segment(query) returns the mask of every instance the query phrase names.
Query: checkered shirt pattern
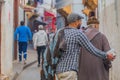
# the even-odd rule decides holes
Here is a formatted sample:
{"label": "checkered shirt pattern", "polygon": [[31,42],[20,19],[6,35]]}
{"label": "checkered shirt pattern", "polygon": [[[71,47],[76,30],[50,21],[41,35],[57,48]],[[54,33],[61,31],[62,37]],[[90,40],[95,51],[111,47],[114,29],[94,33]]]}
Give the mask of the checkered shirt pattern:
{"label": "checkered shirt pattern", "polygon": [[56,73],[60,73],[73,70],[74,71],[78,71],[78,64],[80,63],[78,63],[80,51],[80,47],[83,47],[87,49],[90,53],[95,55],[101,58],[105,59],[106,57],[106,53],[101,51],[97,49],[92,45],[84,34],[84,32],[83,34],[80,30],[73,28],[69,28],[64,30],[65,34],[65,39],[67,43],[67,48],[66,52],[63,52],[61,58],[60,58],[56,69]]}

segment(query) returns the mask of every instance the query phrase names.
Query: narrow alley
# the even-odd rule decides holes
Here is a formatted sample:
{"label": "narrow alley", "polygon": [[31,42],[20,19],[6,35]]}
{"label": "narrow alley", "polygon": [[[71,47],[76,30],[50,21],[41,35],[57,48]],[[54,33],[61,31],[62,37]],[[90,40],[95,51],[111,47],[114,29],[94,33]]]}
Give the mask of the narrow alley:
{"label": "narrow alley", "polygon": [[[59,73],[69,71],[73,71],[74,76],[80,77],[81,75],[85,75],[85,80],[95,80],[97,79],[90,79],[89,73],[93,77],[99,78],[98,80],[112,80],[120,80],[120,43],[120,0],[0,0],[0,80],[41,80],[41,77],[45,78],[49,76],[52,80],[56,75],[54,72]],[[94,44],[95,48],[90,52],[96,54],[95,58],[90,54],[91,60],[85,57],[86,54],[83,54],[82,59],[81,57],[82,52],[81,47],[87,47],[83,45],[86,45],[91,48],[94,48],[88,45],[90,40],[91,44],[93,39],[88,39],[91,38],[90,34],[92,34],[92,38],[95,37],[99,32],[105,35],[97,39],[99,41]],[[101,52],[96,49],[96,45],[100,42],[103,43],[102,48],[106,45],[109,50],[100,50],[104,52]],[[42,59],[38,57],[41,53],[36,53],[40,51],[44,53],[43,58],[43,63],[38,61]],[[77,74],[78,67],[83,70],[87,74]],[[62,59],[58,50],[64,53],[64,50],[62,51],[63,48],[70,50],[65,50],[66,53],[65,56],[62,55]],[[93,27],[98,32],[94,33],[94,31],[89,32],[89,27]],[[56,32],[61,31],[63,30],[60,39],[56,33]],[[88,38],[81,41],[82,37],[78,35],[76,39],[77,32],[85,38]],[[41,65],[43,68],[43,72],[42,76],[40,75]],[[64,27],[69,27],[70,30],[66,30],[65,32]],[[99,77],[105,73],[106,77]],[[88,71],[90,70],[98,74],[91,73]],[[81,53],[79,57],[77,56],[80,54],[73,54],[73,53]],[[21,33],[19,28],[24,26],[24,29],[21,28]],[[77,31],[72,31],[71,29],[75,29]],[[78,46],[80,47],[80,50],[77,50]],[[84,62],[88,60],[89,64]],[[90,63],[92,67],[88,66],[83,65],[90,65]],[[23,61],[19,59],[23,57]],[[67,53],[71,53],[72,56],[68,54]],[[112,55],[115,53],[116,57]],[[77,62],[83,63],[81,65]],[[59,78],[58,73],[56,77]],[[75,43],[76,47],[72,44]],[[96,61],[97,65],[93,62]],[[44,42],[38,42],[42,40]],[[61,44],[63,45],[61,50]],[[96,58],[97,54],[98,55],[97,59]],[[82,61],[83,57],[84,58],[83,62]],[[91,59],[96,59],[92,61]],[[107,69],[105,68],[107,64]],[[71,42],[75,40],[75,42]],[[112,54],[112,50],[114,50]],[[63,75],[62,77],[64,77],[64,73]],[[22,36],[19,35],[22,34]],[[19,44],[22,43],[22,45]],[[57,53],[57,58],[56,56]]]}
{"label": "narrow alley", "polygon": [[[28,58],[25,65],[22,61],[21,63],[19,62],[18,61],[18,60],[13,62],[13,70],[15,74],[16,75],[14,79],[17,80],[27,80],[25,79],[30,80],[40,80],[40,67],[37,66],[38,62],[37,64],[37,52],[34,50],[32,45],[30,44],[29,43],[28,50]],[[34,77],[33,75],[34,73]]]}

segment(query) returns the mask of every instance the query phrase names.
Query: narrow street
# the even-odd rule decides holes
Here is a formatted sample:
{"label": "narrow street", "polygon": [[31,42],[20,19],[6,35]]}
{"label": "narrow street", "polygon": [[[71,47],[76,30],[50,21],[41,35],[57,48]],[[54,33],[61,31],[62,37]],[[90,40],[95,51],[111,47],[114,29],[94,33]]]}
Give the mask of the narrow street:
{"label": "narrow street", "polygon": [[37,67],[37,63],[34,64],[26,69],[20,74],[16,80],[40,80],[40,68]]}
{"label": "narrow street", "polygon": [[28,52],[27,50],[28,54],[28,58],[26,62],[28,63],[26,64],[25,66],[23,62],[21,63],[20,63],[17,61],[13,63],[14,67],[13,66],[14,73],[17,73],[17,75],[15,79],[13,80],[40,80],[40,67],[37,66],[37,54],[35,50],[34,50],[32,45],[29,45],[28,48]]}
{"label": "narrow street", "polygon": [[[49,74],[53,75],[52,69],[54,68],[53,61],[57,63],[57,68],[55,67],[56,72],[60,72],[73,71],[71,70],[77,71],[80,66],[82,72],[78,72],[77,77],[79,77],[83,80],[120,80],[120,23],[120,0],[0,0],[0,80],[40,80],[41,77],[40,74],[41,67],[38,67],[38,59],[40,60],[38,56],[39,55],[39,47],[44,46],[44,50],[47,44],[46,52],[51,54],[44,54],[43,62],[46,63],[39,66],[43,65],[43,70],[44,68],[48,68],[46,70]],[[88,48],[91,48],[87,51],[93,52],[97,56],[101,58],[101,60],[96,58],[91,55],[85,54],[86,51],[82,52],[85,49],[77,50],[78,47],[80,49],[81,46]],[[101,50],[104,54],[98,50],[98,52],[90,49],[94,48],[93,46],[98,47],[99,43],[101,46]],[[70,29],[65,31],[63,34],[59,35],[60,29],[67,29],[63,27],[70,27]],[[63,51],[59,48],[68,49],[70,50],[66,50],[65,54],[60,55],[58,50]],[[89,39],[94,46],[86,45]],[[45,36],[42,33],[40,34],[40,31],[45,32],[46,37],[41,37],[40,35]],[[79,53],[83,53],[83,57],[79,57],[78,51],[80,51]],[[80,30],[87,36],[81,35]],[[95,38],[95,44],[92,43],[93,38]],[[93,33],[92,28],[95,28],[95,33]],[[60,44],[66,44],[62,48]],[[99,34],[102,33],[100,37],[96,38]],[[51,45],[51,39],[54,45]],[[59,57],[56,58],[56,55],[59,55]],[[104,46],[107,50],[103,49]],[[24,45],[20,45],[21,42]],[[116,56],[113,56],[115,52]],[[76,30],[79,28],[80,31]],[[69,16],[72,14],[74,16]],[[83,39],[87,37],[88,39]],[[49,66],[47,65],[49,61]],[[58,58],[59,64],[57,61]],[[26,63],[23,61],[26,60]],[[107,79],[103,77],[107,77]],[[54,78],[51,79],[48,77],[51,80]],[[50,50],[49,46],[50,45]],[[116,60],[111,60],[114,59]]]}

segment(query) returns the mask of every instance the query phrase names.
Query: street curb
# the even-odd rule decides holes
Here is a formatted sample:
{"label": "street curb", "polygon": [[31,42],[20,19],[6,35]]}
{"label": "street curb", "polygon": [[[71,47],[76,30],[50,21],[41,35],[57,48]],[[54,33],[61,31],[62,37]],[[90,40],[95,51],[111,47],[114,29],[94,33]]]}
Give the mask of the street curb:
{"label": "street curb", "polygon": [[16,80],[19,75],[20,74],[16,72],[13,78],[12,79],[12,80]]}
{"label": "street curb", "polygon": [[30,63],[25,65],[22,69],[20,73],[16,72],[12,80],[16,80],[18,77],[24,70],[32,65],[38,61],[36,60],[32,62],[30,62]]}
{"label": "street curb", "polygon": [[38,61],[36,60],[32,62],[28,64],[27,64],[23,67],[23,71],[24,70],[32,65]]}

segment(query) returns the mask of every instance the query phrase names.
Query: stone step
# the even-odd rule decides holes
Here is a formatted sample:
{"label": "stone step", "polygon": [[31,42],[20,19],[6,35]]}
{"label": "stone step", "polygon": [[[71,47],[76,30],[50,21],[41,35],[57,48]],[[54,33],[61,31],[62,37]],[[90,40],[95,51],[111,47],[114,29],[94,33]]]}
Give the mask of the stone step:
{"label": "stone step", "polygon": [[0,76],[0,80],[10,80],[8,76],[1,74]]}

